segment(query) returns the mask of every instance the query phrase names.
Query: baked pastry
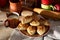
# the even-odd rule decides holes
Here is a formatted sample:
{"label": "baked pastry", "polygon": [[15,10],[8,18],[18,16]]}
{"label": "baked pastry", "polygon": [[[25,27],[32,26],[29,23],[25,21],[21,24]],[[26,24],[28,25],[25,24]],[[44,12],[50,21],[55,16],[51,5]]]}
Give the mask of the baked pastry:
{"label": "baked pastry", "polygon": [[23,25],[24,24],[31,22],[33,19],[31,16],[28,16],[26,17],[23,16],[19,18],[19,19]]}
{"label": "baked pastry", "polygon": [[39,26],[40,24],[40,22],[36,20],[34,20],[29,24],[32,26]]}
{"label": "baked pastry", "polygon": [[45,21],[44,24],[45,26],[49,26],[49,22],[47,21]]}
{"label": "baked pastry", "polygon": [[37,26],[37,32],[39,35],[43,35],[46,31],[46,30],[45,26]]}
{"label": "baked pastry", "polygon": [[21,16],[25,16],[24,17],[28,16],[32,16],[33,14],[33,12],[25,10],[26,11],[22,11]]}
{"label": "baked pastry", "polygon": [[28,26],[28,24],[25,24],[19,23],[18,28],[20,30],[27,30]]}
{"label": "baked pastry", "polygon": [[30,26],[27,28],[27,32],[31,35],[34,35],[36,32],[36,28],[32,26]]}

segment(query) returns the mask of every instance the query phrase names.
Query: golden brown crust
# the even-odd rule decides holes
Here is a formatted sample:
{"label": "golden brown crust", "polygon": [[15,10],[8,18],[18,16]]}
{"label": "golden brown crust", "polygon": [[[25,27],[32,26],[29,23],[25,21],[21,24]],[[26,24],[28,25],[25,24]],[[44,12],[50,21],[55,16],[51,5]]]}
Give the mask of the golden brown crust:
{"label": "golden brown crust", "polygon": [[39,26],[40,25],[39,21],[35,20],[34,20],[29,24],[32,26]]}
{"label": "golden brown crust", "polygon": [[31,22],[33,20],[32,16],[26,16],[28,17],[21,16],[19,19],[23,25],[24,24]]}
{"label": "golden brown crust", "polygon": [[27,28],[27,32],[31,35],[34,35],[36,32],[36,28],[32,26],[30,26]]}
{"label": "golden brown crust", "polygon": [[28,24],[25,24],[19,23],[18,28],[20,30],[27,30],[28,26]]}
{"label": "golden brown crust", "polygon": [[21,21],[23,25],[24,24],[31,22],[33,18],[29,16],[27,17],[26,17]]}
{"label": "golden brown crust", "polygon": [[39,35],[43,35],[46,31],[46,30],[45,26],[38,26],[37,28],[37,32]]}

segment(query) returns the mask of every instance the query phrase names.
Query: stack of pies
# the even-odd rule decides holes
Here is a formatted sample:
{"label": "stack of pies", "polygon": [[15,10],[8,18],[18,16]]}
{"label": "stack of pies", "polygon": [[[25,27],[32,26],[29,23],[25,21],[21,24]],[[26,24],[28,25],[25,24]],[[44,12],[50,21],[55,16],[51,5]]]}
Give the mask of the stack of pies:
{"label": "stack of pies", "polygon": [[24,34],[30,36],[36,36],[34,37],[41,35],[39,36],[43,35],[48,31],[49,27],[49,22],[48,21],[43,19],[44,18],[40,18],[40,15],[37,14],[30,11],[24,10],[26,11],[22,11],[21,16],[19,18],[20,22],[18,26],[18,29]]}

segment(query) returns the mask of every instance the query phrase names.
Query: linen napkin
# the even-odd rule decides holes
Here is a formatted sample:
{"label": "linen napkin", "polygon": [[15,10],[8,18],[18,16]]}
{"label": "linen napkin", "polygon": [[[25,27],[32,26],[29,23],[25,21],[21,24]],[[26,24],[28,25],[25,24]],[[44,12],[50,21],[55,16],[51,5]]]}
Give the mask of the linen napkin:
{"label": "linen napkin", "polygon": [[42,37],[34,38],[27,37],[23,35],[18,31],[20,30],[15,29],[14,30],[11,35],[9,39],[10,40],[42,40],[43,38]]}
{"label": "linen napkin", "polygon": [[60,21],[56,21],[50,20],[50,31],[48,35],[50,37],[56,39],[60,39]]}

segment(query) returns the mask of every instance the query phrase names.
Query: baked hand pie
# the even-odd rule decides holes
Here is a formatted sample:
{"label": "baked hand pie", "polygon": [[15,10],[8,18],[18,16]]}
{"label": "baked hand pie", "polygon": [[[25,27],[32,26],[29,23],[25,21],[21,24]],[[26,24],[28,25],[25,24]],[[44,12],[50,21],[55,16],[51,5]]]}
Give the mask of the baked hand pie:
{"label": "baked hand pie", "polygon": [[46,31],[46,30],[45,26],[37,26],[37,32],[39,35],[43,35]]}
{"label": "baked hand pie", "polygon": [[36,28],[32,26],[30,26],[27,28],[27,32],[31,35],[34,35],[36,32]]}
{"label": "baked hand pie", "polygon": [[23,25],[24,24],[31,22],[33,19],[31,16],[26,17],[22,16],[20,16],[19,19]]}
{"label": "baked hand pie", "polygon": [[27,30],[28,26],[28,24],[25,24],[19,23],[18,27],[20,31],[21,30]]}
{"label": "baked hand pie", "polygon": [[49,26],[51,24],[49,22],[45,21],[44,24],[45,26]]}
{"label": "baked hand pie", "polygon": [[33,14],[33,12],[26,10],[24,11],[22,11],[21,16],[25,16],[24,17],[28,16],[32,16]]}
{"label": "baked hand pie", "polygon": [[34,20],[29,24],[32,26],[39,26],[40,24],[40,22],[36,20]]}

